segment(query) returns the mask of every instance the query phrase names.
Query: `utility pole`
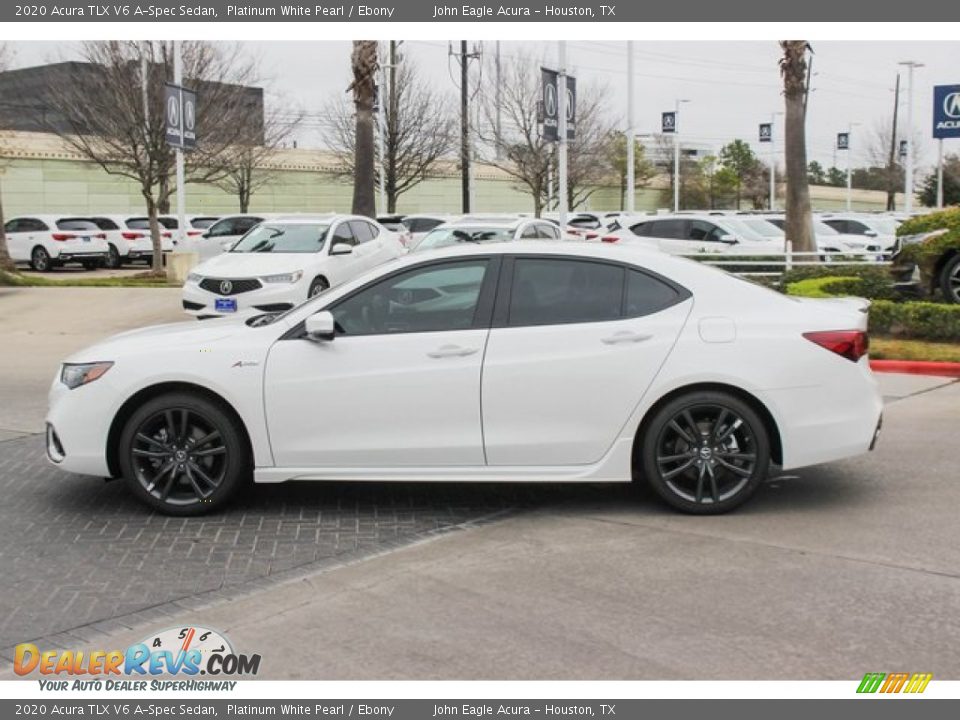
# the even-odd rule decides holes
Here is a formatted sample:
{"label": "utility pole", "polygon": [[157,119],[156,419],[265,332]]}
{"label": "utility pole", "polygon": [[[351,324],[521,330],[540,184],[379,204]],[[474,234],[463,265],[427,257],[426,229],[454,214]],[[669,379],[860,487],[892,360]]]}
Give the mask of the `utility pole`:
{"label": "utility pole", "polygon": [[559,152],[558,167],[558,196],[559,224],[562,232],[566,232],[567,222],[566,224],[568,206],[567,159],[567,85],[566,52],[566,41],[558,41],[558,75],[557,80]]}
{"label": "utility pole", "polygon": [[943,209],[943,138],[938,138],[937,184],[936,207],[939,211]]}
{"label": "utility pole", "polygon": [[[176,201],[178,224],[178,245],[183,246],[188,236],[186,230],[185,195],[185,172],[184,153],[182,145],[183,141],[181,136],[181,144],[175,148],[176,172]],[[183,85],[182,52],[181,41],[174,39],[174,82],[180,89]],[[181,101],[181,113],[183,112],[182,101],[182,91],[180,91]]]}
{"label": "utility pole", "polygon": [[888,189],[886,210],[891,211],[896,210],[896,191],[897,185],[896,181],[897,177],[896,168],[896,154],[898,119],[900,88],[900,73],[897,73],[896,82],[894,92],[895,95],[888,162],[888,172],[887,185]]}
{"label": "utility pole", "polygon": [[380,67],[381,78],[378,84],[377,101],[377,135],[379,155],[379,180],[378,185],[379,203],[379,213],[386,213],[386,168],[387,164],[386,157],[386,132],[387,111],[386,107],[387,99],[387,68],[385,63],[381,62]]}
{"label": "utility pole", "polygon": [[627,188],[626,211],[632,215],[635,210],[635,168],[634,113],[634,56],[633,41],[627,41],[627,119],[626,140],[627,144],[626,153],[626,182]]}
{"label": "utility pole", "polygon": [[495,133],[496,143],[495,152],[497,160],[502,160],[502,102],[500,41],[498,40],[495,45],[495,97],[496,109],[495,124],[496,122]]}
{"label": "utility pole", "polygon": [[680,198],[680,147],[679,134],[680,124],[679,120],[680,104],[690,102],[685,99],[677,99],[675,102],[674,127],[674,200],[673,209],[674,213],[679,212]]}
{"label": "utility pole", "polygon": [[861,124],[852,122],[848,124],[846,156],[846,208],[847,212],[851,212],[852,206],[852,141],[853,139],[852,128]]}
{"label": "utility pole", "polygon": [[777,157],[776,146],[776,116],[785,114],[782,112],[771,112],[770,137],[771,156],[770,173],[770,185],[769,208],[771,211],[775,210],[776,202],[776,161]]}
{"label": "utility pole", "polygon": [[913,209],[915,151],[913,139],[914,130],[913,117],[913,93],[914,85],[913,78],[915,69],[925,65],[911,60],[898,63],[908,68],[907,92],[907,127],[905,133],[907,140],[907,149],[905,187],[905,213],[911,214]]}
{"label": "utility pole", "polygon": [[468,82],[469,78],[468,65],[467,41],[462,39],[460,54],[461,80],[461,194],[462,213],[466,214],[471,212],[470,191],[470,165],[471,161],[469,135],[469,93]]}

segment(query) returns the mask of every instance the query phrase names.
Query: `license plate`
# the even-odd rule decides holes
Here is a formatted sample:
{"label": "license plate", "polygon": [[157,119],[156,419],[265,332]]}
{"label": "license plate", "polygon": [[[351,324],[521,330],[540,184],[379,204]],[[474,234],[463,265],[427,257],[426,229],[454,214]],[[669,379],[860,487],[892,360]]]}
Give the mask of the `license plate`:
{"label": "license plate", "polygon": [[232,298],[215,298],[215,310],[219,312],[237,312],[237,306],[236,299]]}
{"label": "license plate", "polygon": [[86,243],[90,242],[91,238],[88,236],[83,236],[82,235],[81,240]]}

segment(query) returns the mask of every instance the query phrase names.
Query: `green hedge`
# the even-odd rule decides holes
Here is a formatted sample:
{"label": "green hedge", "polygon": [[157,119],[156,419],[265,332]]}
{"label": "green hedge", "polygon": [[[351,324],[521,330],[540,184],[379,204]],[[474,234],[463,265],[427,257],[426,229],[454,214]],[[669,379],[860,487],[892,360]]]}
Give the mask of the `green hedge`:
{"label": "green hedge", "polygon": [[960,230],[960,207],[954,207],[942,211],[911,218],[901,224],[897,230],[897,235],[901,236],[918,234],[940,229]]}
{"label": "green hedge", "polygon": [[887,266],[878,266],[871,263],[862,266],[856,265],[832,266],[827,264],[798,267],[785,272],[782,276],[781,283],[784,288],[801,281],[816,278],[827,278],[835,280],[839,278],[862,280],[863,288],[858,292],[844,292],[840,294],[857,294],[863,297],[875,297],[893,299],[896,295],[891,277]]}
{"label": "green hedge", "polygon": [[[926,302],[895,302],[882,298],[873,300],[869,312],[869,331],[875,334],[935,341],[960,342],[960,305],[950,305]],[[857,292],[866,288],[862,278],[852,277],[828,277],[811,277],[787,285],[787,294],[801,297],[824,298],[853,295],[862,297],[866,296],[864,292]]]}

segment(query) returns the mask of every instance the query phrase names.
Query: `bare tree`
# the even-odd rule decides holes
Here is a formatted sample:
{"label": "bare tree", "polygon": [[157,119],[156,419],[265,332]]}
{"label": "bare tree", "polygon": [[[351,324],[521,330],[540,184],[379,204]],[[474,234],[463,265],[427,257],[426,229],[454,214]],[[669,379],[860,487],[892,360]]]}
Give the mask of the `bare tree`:
{"label": "bare tree", "polygon": [[[68,147],[112,174],[129,178],[138,183],[149,218],[153,247],[153,272],[162,273],[162,256],[157,212],[175,189],[171,180],[175,164],[174,154],[164,138],[164,83],[173,79],[173,44],[168,42],[100,41],[84,43],[81,56],[85,63],[67,65],[65,73],[40,90],[45,111],[39,120],[48,130],[57,134]],[[189,41],[182,43],[184,83],[199,92],[196,113],[197,149],[187,156],[187,180],[191,182],[209,182],[225,175],[224,161],[232,144],[262,129],[245,87],[255,80],[256,65],[243,59],[239,47]]]}
{"label": "bare tree", "polygon": [[809,46],[808,41],[779,41],[783,54],[779,62],[783,82],[785,103],[786,215],[785,235],[792,243],[795,250],[802,252],[815,252],[817,248],[812,231],[812,220],[807,171],[807,159],[805,125],[808,63],[806,57]]}
{"label": "bare tree", "polygon": [[[395,213],[399,197],[428,178],[445,156],[456,147],[456,123],[447,99],[419,76],[416,66],[407,60],[394,69],[390,93],[381,93],[381,100],[384,104],[384,156],[382,160],[387,207],[386,212]],[[336,99],[326,106],[323,112],[327,129],[325,140],[328,148],[337,158],[338,174],[352,178],[355,174],[356,132],[354,114],[344,99]],[[375,170],[376,183],[380,183],[380,162]]]}
{"label": "bare tree", "polygon": [[223,176],[213,181],[214,185],[226,192],[237,197],[240,213],[247,213],[254,193],[274,180],[277,174],[271,163],[280,148],[294,131],[303,119],[303,113],[298,111],[291,116],[283,115],[276,110],[271,110],[264,118],[262,133],[252,129],[228,148],[219,164],[223,170]]}
{"label": "bare tree", "polygon": [[[488,84],[479,90],[479,121],[475,123],[478,153],[485,163],[501,170],[529,192],[533,200],[535,216],[540,215],[548,199],[548,176],[557,169],[554,144],[543,139],[540,132],[539,104],[541,95],[539,65],[531,56],[520,55],[501,65],[499,92]],[[609,177],[608,143],[613,127],[602,114],[602,89],[581,85],[578,94],[576,136],[568,145],[568,206],[572,209],[585,202],[604,178]],[[501,119],[498,123],[498,99]]]}
{"label": "bare tree", "polygon": [[[3,211],[2,194],[2,178],[3,168],[0,166],[0,271],[14,272],[16,270],[15,265],[9,253],[4,227],[5,223]],[[8,68],[12,58],[12,52],[9,46],[5,43],[0,43],[0,72],[4,71]],[[4,138],[0,137],[0,154],[2,154],[3,144],[2,139]]]}
{"label": "bare tree", "polygon": [[375,163],[373,110],[378,64],[376,40],[353,41],[351,61],[353,80],[347,92],[352,91],[355,109],[354,180],[352,207],[352,213],[375,218]]}

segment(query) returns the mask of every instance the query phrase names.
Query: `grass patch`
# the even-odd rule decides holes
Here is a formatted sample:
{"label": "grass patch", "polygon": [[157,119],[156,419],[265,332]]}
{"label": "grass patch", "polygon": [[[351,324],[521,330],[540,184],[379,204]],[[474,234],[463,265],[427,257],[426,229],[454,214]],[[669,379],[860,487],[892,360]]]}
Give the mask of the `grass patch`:
{"label": "grass patch", "polygon": [[179,285],[169,282],[165,275],[156,276],[146,272],[134,275],[117,277],[73,278],[66,276],[60,276],[64,279],[52,279],[38,275],[31,274],[11,273],[0,270],[0,286],[15,287],[141,287],[155,288],[179,287]]}
{"label": "grass patch", "polygon": [[960,344],[954,343],[944,343],[886,337],[871,336],[869,355],[873,359],[923,361],[950,362],[960,362]]}

